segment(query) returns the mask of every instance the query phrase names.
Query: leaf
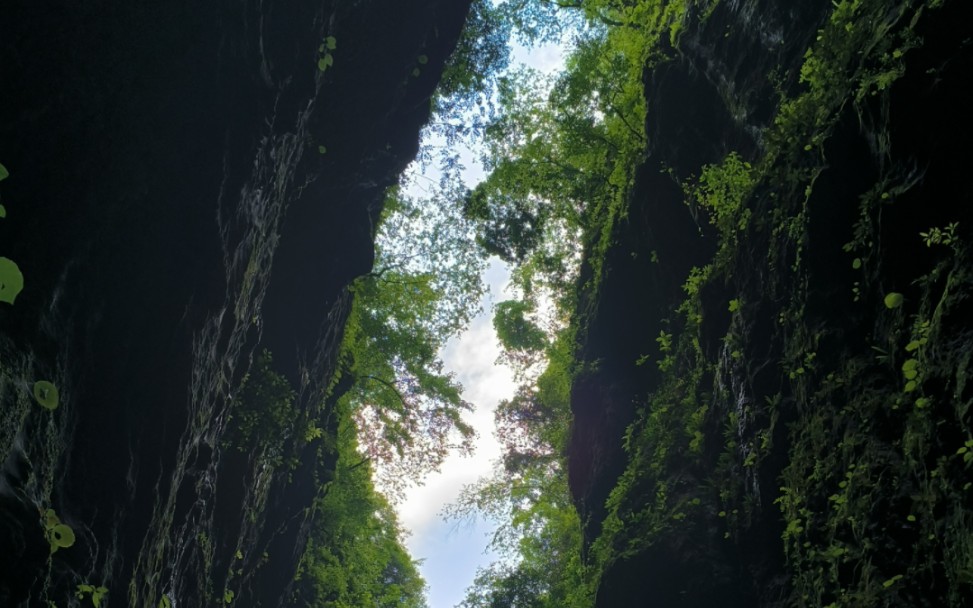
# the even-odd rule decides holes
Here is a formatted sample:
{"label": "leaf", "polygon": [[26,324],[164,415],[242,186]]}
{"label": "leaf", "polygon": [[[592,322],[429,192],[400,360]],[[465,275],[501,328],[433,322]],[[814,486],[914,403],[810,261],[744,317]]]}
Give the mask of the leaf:
{"label": "leaf", "polygon": [[902,365],[901,369],[905,377],[910,380],[916,378],[918,374],[918,361],[915,359],[908,359]]}
{"label": "leaf", "polygon": [[0,257],[0,302],[6,302],[13,305],[18,294],[22,291],[24,284],[23,275],[15,262],[4,257]]}
{"label": "leaf", "polygon": [[58,391],[54,384],[48,381],[36,381],[33,386],[33,395],[36,401],[43,407],[49,410],[53,410],[57,408],[59,404],[59,396]]}
{"label": "leaf", "polygon": [[318,149],[319,154],[324,154],[327,152],[327,148],[323,145],[319,145],[317,149]]}
{"label": "leaf", "polygon": [[417,60],[419,64],[423,65],[427,64],[429,59],[427,55],[423,54],[418,56]]}
{"label": "leaf", "polygon": [[325,40],[325,44],[329,50],[335,50],[336,48],[336,38],[333,36],[328,36]]}
{"label": "leaf", "polygon": [[905,348],[906,352],[911,352],[916,350],[922,346],[921,342],[917,340],[914,340],[907,344]]}
{"label": "leaf", "polygon": [[6,212],[5,208],[1,203],[0,206],[0,218],[5,218],[6,216]]}
{"label": "leaf", "polygon": [[9,176],[9,172],[6,168],[1,162],[0,164],[0,181],[4,180],[5,179]]}
{"label": "leaf", "polygon": [[75,543],[76,539],[74,532],[68,525],[62,523],[55,526],[51,531],[51,541],[52,545],[63,548],[69,548]]}
{"label": "leaf", "polygon": [[860,269],[862,265],[862,262],[860,258],[855,258],[853,261],[852,265],[853,269]]}
{"label": "leaf", "polygon": [[904,301],[904,297],[901,293],[895,292],[891,292],[885,296],[884,301],[885,306],[890,309],[894,309],[900,307]]}

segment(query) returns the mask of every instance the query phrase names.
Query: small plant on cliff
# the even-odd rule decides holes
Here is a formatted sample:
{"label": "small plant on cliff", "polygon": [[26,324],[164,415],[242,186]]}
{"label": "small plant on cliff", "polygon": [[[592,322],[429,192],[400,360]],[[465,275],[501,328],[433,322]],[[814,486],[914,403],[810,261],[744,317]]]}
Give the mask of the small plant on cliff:
{"label": "small plant on cliff", "polygon": [[55,385],[48,381],[41,380],[34,383],[33,388],[33,395],[38,404],[49,410],[53,410],[57,408],[59,404],[59,394]]}
{"label": "small plant on cliff", "polygon": [[735,247],[740,235],[749,225],[752,211],[744,206],[755,184],[754,169],[749,162],[744,161],[737,153],[732,152],[726,156],[721,164],[704,166],[698,180],[683,185],[687,200],[703,209],[709,217],[709,222],[717,228],[721,238],[721,254],[718,259],[722,257]]}
{"label": "small plant on cliff", "polygon": [[[18,294],[22,291],[24,283],[22,274],[17,264],[11,260],[5,257],[0,257],[0,302],[5,302],[13,304]],[[0,163],[0,182],[9,176],[8,170]],[[6,217],[6,209],[0,204],[0,218]]]}
{"label": "small plant on cliff", "polygon": [[61,521],[53,509],[47,509],[44,514],[44,521],[45,535],[50,545],[52,555],[60,548],[68,548],[74,545],[76,539],[75,534],[72,528]]}
{"label": "small plant on cliff", "polygon": [[331,51],[336,50],[336,40],[334,36],[327,36],[322,42],[319,47],[318,50],[320,56],[317,62],[318,69],[323,72],[333,65],[334,60]]}
{"label": "small plant on cliff", "polygon": [[106,587],[102,586],[95,587],[94,585],[88,584],[78,584],[75,594],[78,599],[83,600],[87,596],[89,597],[92,605],[96,608],[100,608],[102,601],[108,590]]}

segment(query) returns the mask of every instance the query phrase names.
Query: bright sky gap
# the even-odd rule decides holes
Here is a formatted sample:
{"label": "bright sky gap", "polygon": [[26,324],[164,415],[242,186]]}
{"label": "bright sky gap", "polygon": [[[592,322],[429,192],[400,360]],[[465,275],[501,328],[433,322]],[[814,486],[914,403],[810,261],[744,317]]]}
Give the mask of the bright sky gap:
{"label": "bright sky gap", "polygon": [[[461,602],[479,567],[486,566],[498,557],[486,548],[496,524],[479,518],[471,525],[464,526],[442,521],[442,508],[456,500],[462,487],[490,474],[495,460],[500,457],[500,447],[493,434],[494,424],[493,412],[498,402],[512,396],[515,386],[512,370],[496,362],[501,350],[492,323],[492,305],[508,297],[504,292],[509,280],[509,271],[502,262],[493,257],[481,276],[489,290],[482,302],[482,311],[463,334],[450,340],[442,352],[442,358],[448,370],[454,372],[464,388],[464,398],[473,403],[476,408],[469,420],[479,434],[474,455],[466,458],[453,453],[447,458],[439,472],[426,476],[423,485],[407,489],[403,502],[396,505],[400,521],[407,533],[406,544],[413,557],[419,560],[419,569],[428,585],[429,608],[449,608]],[[554,44],[528,48],[515,42],[511,50],[511,69],[524,65],[548,74],[563,70],[565,49]],[[414,162],[406,171],[406,193],[420,200],[424,197],[423,184],[439,180],[434,166],[424,169]],[[462,176],[467,187],[473,188],[484,176],[475,149],[458,150],[465,167]]]}

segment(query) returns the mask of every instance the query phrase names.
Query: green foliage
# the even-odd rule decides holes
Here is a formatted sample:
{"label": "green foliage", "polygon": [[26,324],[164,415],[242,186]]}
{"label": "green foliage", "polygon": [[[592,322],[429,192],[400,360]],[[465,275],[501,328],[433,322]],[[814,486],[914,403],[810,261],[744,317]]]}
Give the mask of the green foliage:
{"label": "green foliage", "polygon": [[94,587],[94,585],[86,584],[78,584],[74,595],[82,602],[87,595],[95,608],[100,608],[103,599],[108,592],[107,588],[103,586]]}
{"label": "green foliage", "polygon": [[688,182],[684,187],[689,205],[696,205],[706,213],[710,223],[716,227],[720,235],[721,249],[717,258],[722,263],[729,263],[729,258],[739,243],[740,238],[750,223],[751,211],[745,204],[754,186],[755,181],[754,168],[736,153],[731,151],[723,160],[720,165],[705,165],[698,180]]}
{"label": "green foliage", "polygon": [[333,66],[334,58],[332,53],[337,47],[337,42],[335,37],[330,35],[325,37],[318,48],[319,57],[317,61],[318,70],[322,72]]}
{"label": "green foliage", "polygon": [[75,534],[72,528],[62,522],[53,509],[47,509],[44,514],[44,525],[45,535],[50,545],[51,553],[55,553],[59,548],[68,548],[74,545],[76,538]]}
{"label": "green foliage", "polygon": [[485,107],[496,77],[507,67],[509,60],[510,21],[506,20],[490,0],[475,0],[472,4],[463,32],[455,50],[447,62],[437,91],[436,110],[438,114],[452,118],[478,107]]}
{"label": "green foliage", "polygon": [[302,423],[302,417],[295,404],[295,393],[286,378],[274,370],[272,354],[265,349],[256,359],[251,370],[244,378],[231,414],[228,441],[230,447],[240,452],[251,453],[273,466],[287,465],[291,470],[297,466],[296,460],[288,456],[289,448],[295,440],[304,440],[307,423]]}
{"label": "green foliage", "polygon": [[952,222],[944,228],[932,227],[927,231],[918,233],[922,237],[928,248],[935,244],[940,245],[951,246],[958,242],[956,231],[959,225],[957,222]]}
{"label": "green foliage", "polygon": [[14,303],[17,296],[22,290],[24,286],[24,278],[17,264],[11,260],[5,257],[0,257],[0,302],[5,302],[10,304]]}
{"label": "green foliage", "polygon": [[287,606],[331,606],[349,608],[425,608],[425,585],[418,572],[416,565],[402,545],[402,535],[393,510],[385,498],[373,489],[371,465],[358,455],[354,425],[347,418],[339,427],[339,460],[335,477],[314,505],[310,538],[300,564],[294,592]]}
{"label": "green foliage", "polygon": [[37,403],[46,409],[53,410],[57,408],[59,404],[59,396],[57,388],[50,381],[38,381],[34,383],[32,392]]}
{"label": "green foliage", "polygon": [[502,523],[494,535],[491,546],[505,556],[504,560],[480,570],[463,603],[463,608],[517,606],[590,607],[592,590],[582,558],[580,521],[568,494],[564,454],[570,422],[570,390],[573,360],[573,330],[562,330],[547,349],[548,367],[537,377],[521,386],[513,397],[500,403],[495,411],[496,435],[503,448],[502,465],[493,475],[463,489],[457,502],[446,509],[447,519],[464,519],[483,515]]}
{"label": "green foliage", "polygon": [[546,334],[533,322],[527,316],[530,312],[530,305],[526,302],[514,300],[510,300],[496,304],[493,322],[494,328],[502,346],[512,359],[519,360],[529,363],[535,355],[544,349],[547,344]]}
{"label": "green foliage", "polygon": [[891,309],[899,308],[903,304],[904,300],[903,294],[895,292],[890,292],[885,296],[884,300],[884,304],[886,308]]}
{"label": "green foliage", "polygon": [[0,164],[0,181],[2,181],[8,177],[9,177],[9,172],[5,166],[1,163]]}
{"label": "green foliage", "polygon": [[484,262],[469,237],[468,223],[459,216],[455,207],[436,200],[413,200],[393,190],[389,197],[377,240],[376,268],[353,285],[355,300],[347,328],[343,348],[344,374],[350,374],[355,383],[342,400],[358,422],[362,451],[373,460],[383,489],[396,493],[428,471],[437,468],[450,449],[469,450],[474,431],[461,417],[472,406],[462,398],[461,387],[444,369],[438,353],[448,339],[463,329],[478,309],[483,287],[478,274]]}
{"label": "green foliage", "polygon": [[540,608],[587,608],[593,600],[592,590],[581,556],[580,522],[568,495],[563,472],[543,475],[538,471],[536,476],[525,478],[508,490],[508,498],[501,498],[506,493],[503,488],[492,484],[479,487],[481,496],[488,490],[496,492],[494,505],[508,501],[515,510],[504,513],[510,523],[510,529],[501,531],[494,540],[494,547],[513,557],[513,561],[500,561],[480,570],[460,607],[465,608],[505,608],[509,606],[526,606]]}

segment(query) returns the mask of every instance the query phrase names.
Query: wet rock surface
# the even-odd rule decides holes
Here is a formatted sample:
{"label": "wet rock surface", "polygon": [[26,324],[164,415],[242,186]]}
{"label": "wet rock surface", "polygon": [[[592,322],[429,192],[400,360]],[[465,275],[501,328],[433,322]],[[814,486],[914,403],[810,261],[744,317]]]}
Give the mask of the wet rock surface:
{"label": "wet rock surface", "polygon": [[[628,217],[618,223],[601,285],[581,314],[579,350],[586,369],[575,381],[571,399],[576,421],[569,450],[571,489],[585,525],[585,541],[596,550],[607,516],[623,518],[606,562],[600,564],[597,606],[776,606],[801,604],[794,595],[807,566],[787,543],[794,529],[778,497],[807,440],[808,411],[851,361],[875,361],[875,348],[888,348],[885,293],[901,291],[910,302],[922,301],[929,287],[915,279],[935,264],[935,253],[917,235],[924,228],[958,222],[969,236],[969,207],[970,187],[956,161],[968,157],[969,114],[957,108],[960,84],[972,58],[967,4],[954,2],[915,18],[922,43],[908,55],[906,70],[888,92],[845,103],[830,117],[803,209],[800,242],[787,242],[769,220],[740,233],[741,245],[720,263],[719,236],[704,214],[688,205],[680,182],[697,178],[706,165],[719,163],[731,152],[756,165],[787,147],[768,137],[781,113],[781,101],[807,90],[800,69],[831,13],[829,2],[720,2],[711,14],[694,16],[666,58],[646,68],[647,154],[630,198]],[[667,403],[667,381],[653,363],[665,357],[656,340],[660,333],[691,331],[699,363],[674,363],[699,389],[694,398],[705,413],[705,446],[699,454],[672,459],[658,443],[639,444],[624,433],[634,420],[633,437],[653,424],[652,410]],[[882,242],[873,241],[874,293],[866,295],[859,250],[847,245],[861,232],[862,204],[877,183],[906,184],[875,222]],[[716,276],[700,287],[701,319],[686,331],[684,315],[674,311],[688,296],[682,288],[691,268],[711,263],[716,255]],[[766,219],[781,205],[783,179],[758,184],[746,205]],[[891,573],[886,587],[901,605],[945,605],[947,596],[898,589]],[[890,573],[912,548],[910,538],[874,525],[873,533],[900,553],[887,564]],[[816,348],[794,365],[794,327],[812,328]],[[773,161],[778,175],[797,175],[817,161],[798,155]],[[847,565],[830,588],[819,581],[822,605],[843,595],[827,595],[856,579]],[[846,432],[899,445],[893,430],[865,426]],[[947,383],[928,389],[944,403],[964,403],[969,399]],[[669,506],[653,533],[642,531],[659,500]],[[807,509],[834,510],[826,493]],[[922,584],[946,586],[943,572],[925,577]],[[867,393],[873,385],[856,378],[849,389]],[[740,504],[720,491],[730,485],[739,488]],[[799,299],[800,325],[785,319]],[[957,303],[954,315],[968,314],[970,305]],[[907,2],[882,16],[893,20]],[[805,536],[809,548],[821,539]],[[663,474],[652,468],[668,461]]]}
{"label": "wet rock surface", "polygon": [[[194,3],[182,2],[9,3],[0,24],[0,83],[0,158],[11,174],[1,190],[8,217],[0,226],[3,255],[19,262],[27,284],[16,305],[0,311],[0,332],[4,337],[4,407],[24,416],[5,418],[4,451],[36,473],[30,482],[8,484],[1,507],[5,537],[18,546],[43,535],[39,510],[53,506],[78,531],[78,549],[59,554],[45,583],[46,543],[0,574],[4,605],[37,605],[42,588],[63,591],[77,573],[110,587],[112,603],[155,606],[165,594],[182,606],[208,605],[232,578],[229,572],[238,538],[250,544],[246,553],[274,552],[269,567],[234,563],[248,572],[235,597],[246,605],[277,605],[294,572],[303,533],[302,516],[331,457],[266,482],[266,505],[258,521],[247,521],[245,491],[254,464],[219,447],[236,386],[258,347],[273,350],[277,368],[301,389],[303,412],[322,407],[350,300],[345,286],[371,268],[373,228],[386,189],[415,154],[433,90],[466,16],[467,1],[374,2]],[[62,394],[62,407],[38,428],[23,422],[37,415],[21,389],[34,377],[54,379]],[[317,64],[326,36],[334,37],[333,65],[322,71]],[[420,54],[427,58],[420,76],[411,75]],[[25,447],[15,455],[15,437]]]}

